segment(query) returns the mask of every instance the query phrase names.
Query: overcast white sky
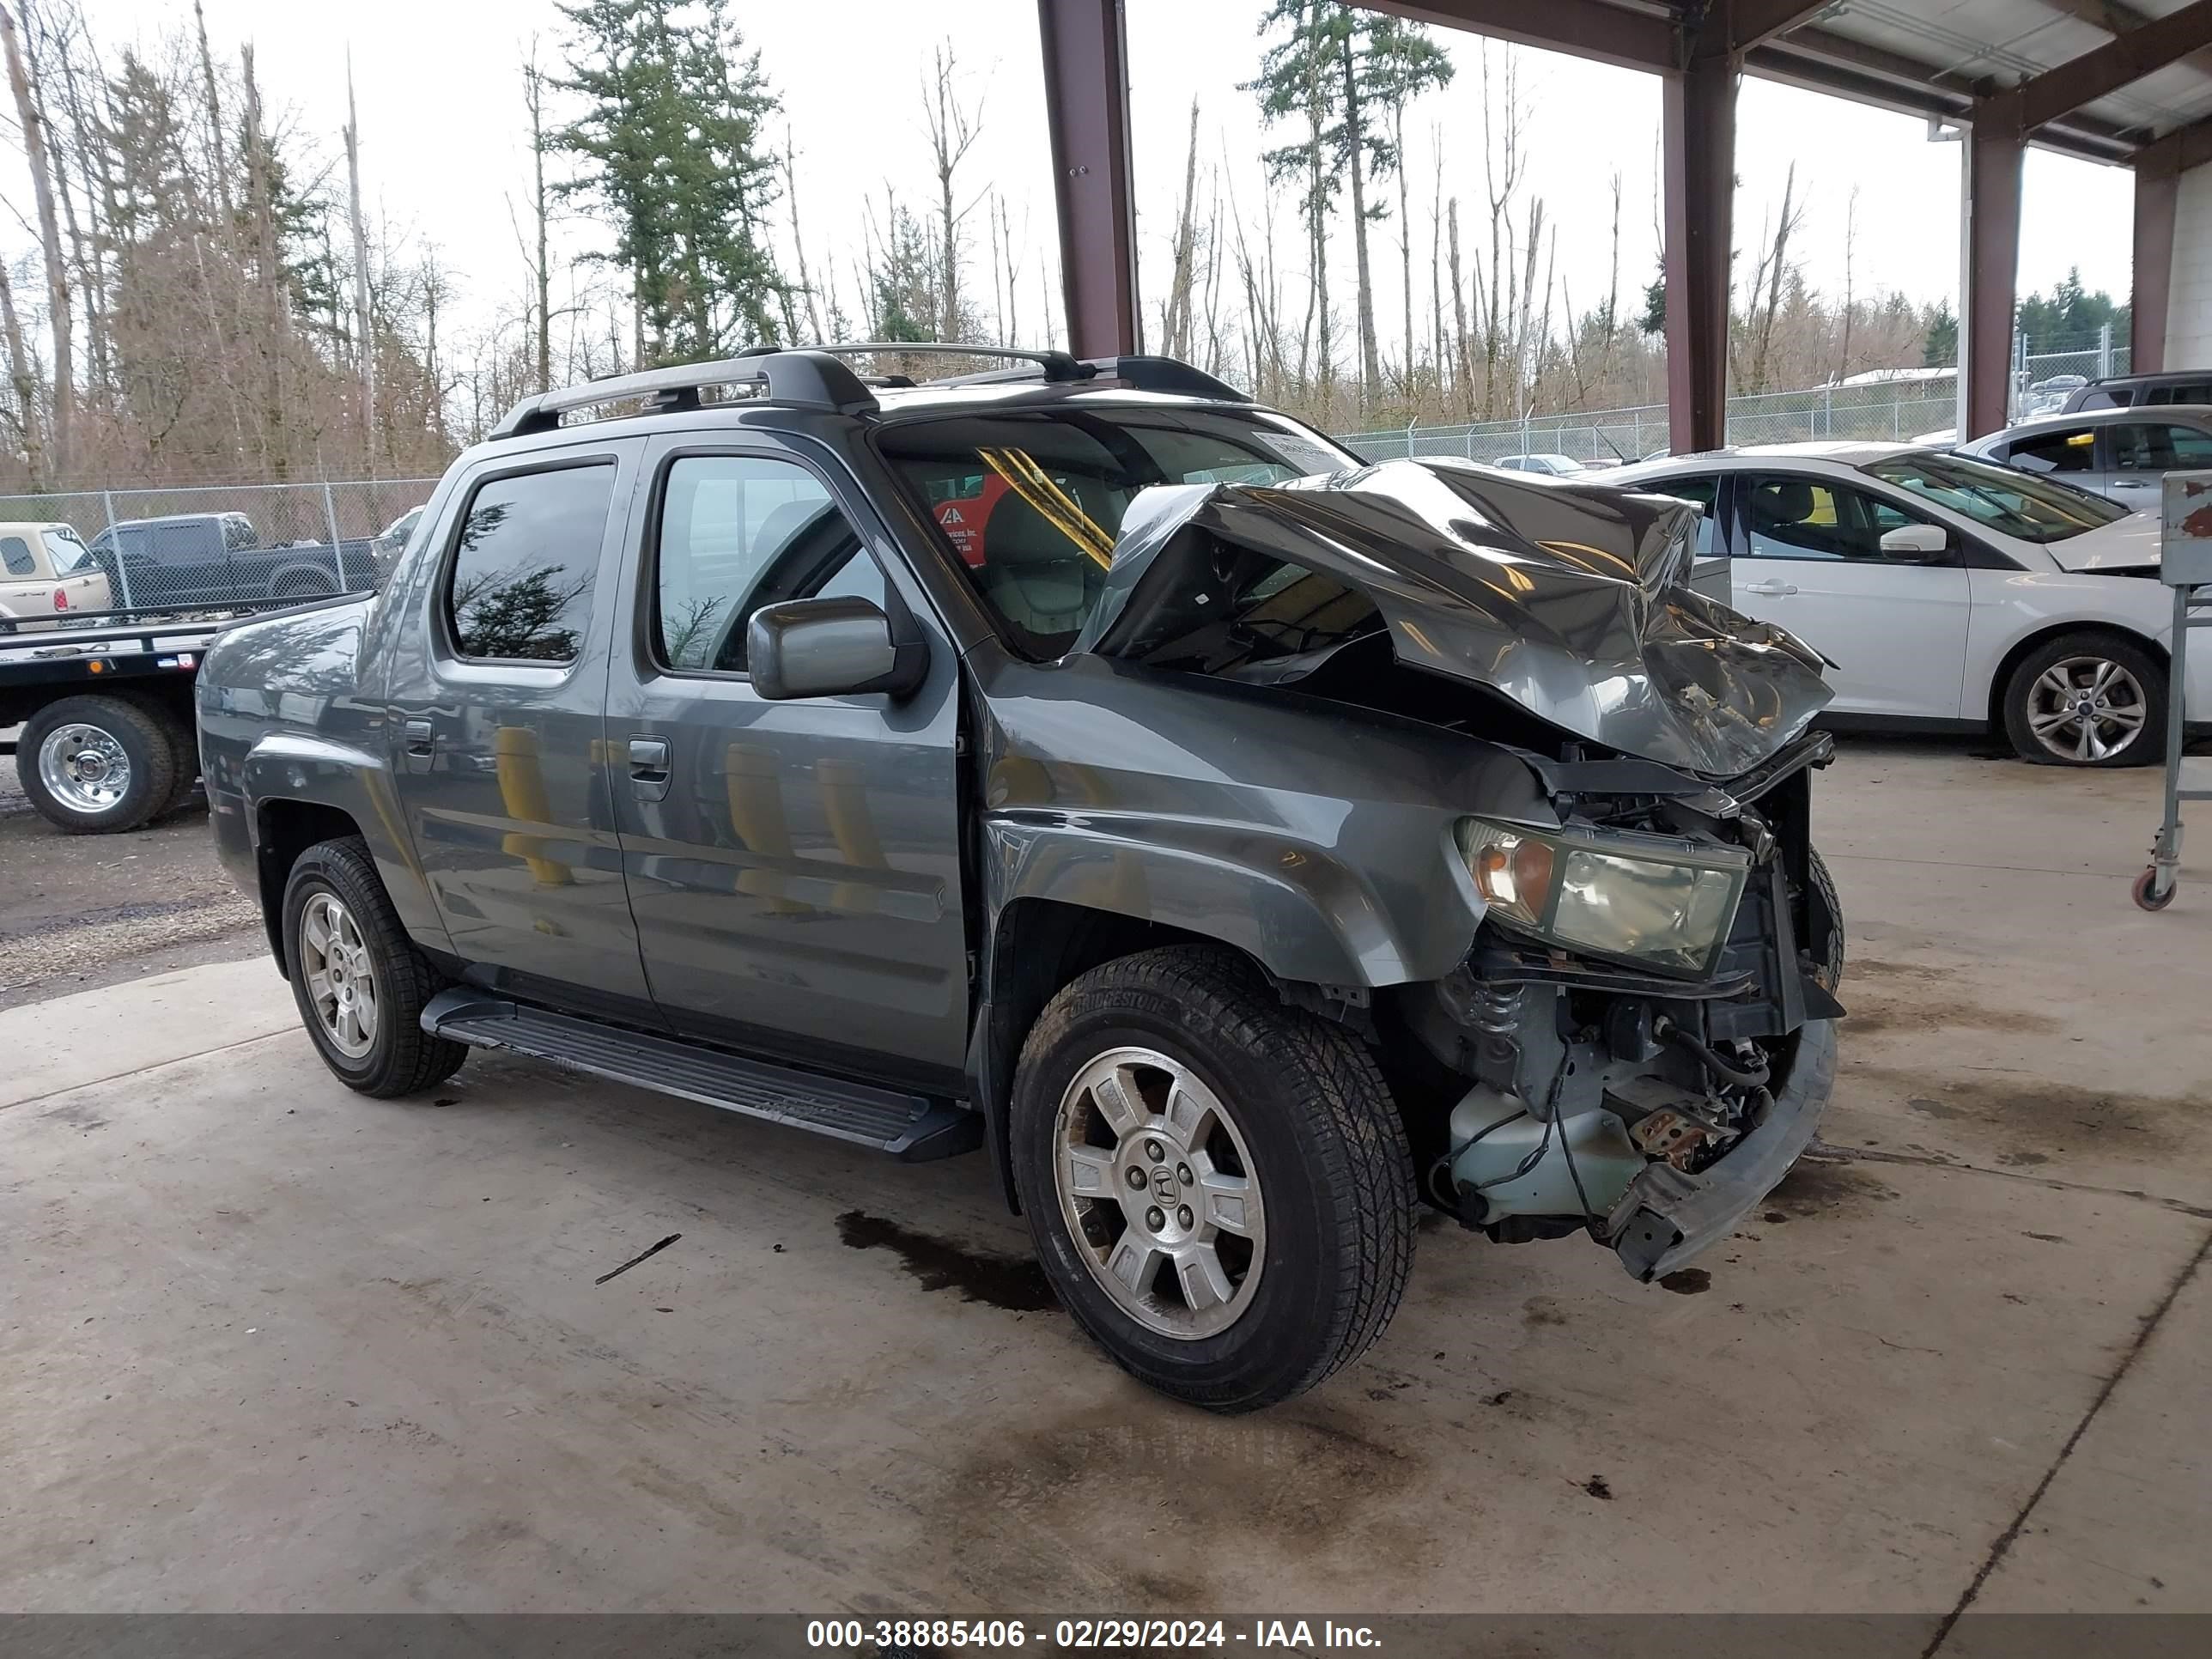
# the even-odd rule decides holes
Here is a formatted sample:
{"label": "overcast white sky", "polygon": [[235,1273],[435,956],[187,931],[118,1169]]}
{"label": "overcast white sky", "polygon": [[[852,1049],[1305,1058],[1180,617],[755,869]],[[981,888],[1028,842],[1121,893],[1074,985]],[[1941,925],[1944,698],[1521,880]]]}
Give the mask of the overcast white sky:
{"label": "overcast white sky", "polygon": [[[556,62],[564,21],[550,0],[378,0],[374,5],[302,5],[299,0],[204,0],[218,53],[255,42],[267,96],[331,158],[338,155],[346,53],[352,52],[368,199],[398,234],[436,245],[461,282],[464,322],[480,324],[515,307],[526,279],[509,219],[527,184],[519,65],[532,35],[546,63]],[[932,186],[918,88],[932,46],[951,36],[972,94],[983,97],[981,135],[962,175],[968,191],[1000,191],[1024,250],[1018,314],[1030,334],[1054,265],[1052,202],[1034,0],[738,0],[733,10],[782,100],[795,138],[810,257],[834,252],[847,284],[865,204],[890,186],[920,203]],[[1842,289],[1847,205],[1857,190],[1856,286],[1929,300],[1957,294],[1960,145],[1929,143],[1923,122],[1753,79],[1746,82],[1739,110],[1737,246],[1748,251],[1778,203],[1790,162],[1809,208],[1802,234],[1809,281],[1826,292]],[[1521,94],[1529,107],[1529,180],[1559,231],[1558,264],[1583,307],[1601,297],[1609,255],[1611,176],[1624,179],[1622,302],[1632,306],[1656,265],[1653,198],[1660,88],[1657,78],[1543,52],[1521,52]],[[1146,310],[1157,316],[1191,99],[1200,100],[1202,164],[1224,162],[1248,218],[1256,221],[1261,138],[1252,95],[1237,88],[1258,67],[1260,0],[1127,0],[1133,138]],[[2021,288],[2044,290],[2076,264],[2087,284],[2124,296],[2130,280],[2130,174],[2033,149],[2027,165]],[[1425,269],[1434,130],[1443,132],[1446,193],[1480,194],[1480,45],[1472,36],[1447,37],[1461,73],[1410,119],[1418,308]],[[191,19],[180,0],[86,0],[95,30],[110,46],[134,38],[149,48]],[[1395,313],[1395,225],[1378,227],[1375,246],[1385,325]],[[27,210],[27,185],[18,155],[0,165],[0,195]],[[1281,253],[1293,271],[1303,265],[1288,201],[1280,210]],[[1349,295],[1349,239],[1340,236],[1334,263]],[[580,222],[568,233],[574,249],[589,246],[596,232]],[[13,251],[28,246],[11,224]]]}

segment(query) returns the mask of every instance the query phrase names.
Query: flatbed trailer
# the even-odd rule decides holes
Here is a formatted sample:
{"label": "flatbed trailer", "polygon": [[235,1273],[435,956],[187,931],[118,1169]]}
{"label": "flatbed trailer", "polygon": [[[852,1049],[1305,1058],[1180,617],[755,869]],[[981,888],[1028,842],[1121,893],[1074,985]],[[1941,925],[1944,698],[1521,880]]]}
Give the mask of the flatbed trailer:
{"label": "flatbed trailer", "polygon": [[26,796],[46,820],[71,833],[112,833],[136,829],[182,805],[199,775],[191,686],[206,648],[223,629],[249,617],[299,606],[296,599],[279,599],[174,609],[144,609],[72,613],[60,627],[0,621],[0,730],[21,722],[15,763]]}

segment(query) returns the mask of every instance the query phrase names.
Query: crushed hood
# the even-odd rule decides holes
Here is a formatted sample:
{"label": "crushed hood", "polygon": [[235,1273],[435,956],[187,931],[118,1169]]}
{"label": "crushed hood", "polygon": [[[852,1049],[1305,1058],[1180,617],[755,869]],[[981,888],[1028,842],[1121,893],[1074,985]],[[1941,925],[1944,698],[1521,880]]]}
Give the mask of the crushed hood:
{"label": "crushed hood", "polygon": [[2161,562],[2163,531],[2160,518],[2155,514],[2137,511],[2104,526],[2044,544],[2046,550],[2061,568],[2071,573],[2155,568]]}
{"label": "crushed hood", "polygon": [[[1224,483],[1154,487],[1139,495],[1125,516],[1101,596],[1075,648],[1143,661],[1173,623],[1235,597],[1224,586],[1222,543],[1338,580],[1370,602],[1402,664],[1492,690],[1574,738],[1708,776],[1729,777],[1757,765],[1797,736],[1830,698],[1817,654],[1788,634],[1708,599],[1686,587],[1698,509],[1678,501],[1590,484],[1534,480],[1449,460],[1409,459],[1267,487]],[[1260,671],[1238,677],[1291,684],[1328,653],[1278,653]]]}

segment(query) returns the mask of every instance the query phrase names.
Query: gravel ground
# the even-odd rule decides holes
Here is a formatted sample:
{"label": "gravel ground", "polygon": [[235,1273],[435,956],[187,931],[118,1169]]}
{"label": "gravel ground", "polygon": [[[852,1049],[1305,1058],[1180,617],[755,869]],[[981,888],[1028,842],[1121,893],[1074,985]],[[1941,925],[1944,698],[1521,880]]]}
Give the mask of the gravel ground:
{"label": "gravel ground", "polygon": [[72,836],[61,833],[33,811],[21,793],[14,763],[12,732],[0,732],[0,1009],[197,963],[248,956],[262,949],[258,907],[240,895],[215,860],[201,799],[143,830],[116,836]]}

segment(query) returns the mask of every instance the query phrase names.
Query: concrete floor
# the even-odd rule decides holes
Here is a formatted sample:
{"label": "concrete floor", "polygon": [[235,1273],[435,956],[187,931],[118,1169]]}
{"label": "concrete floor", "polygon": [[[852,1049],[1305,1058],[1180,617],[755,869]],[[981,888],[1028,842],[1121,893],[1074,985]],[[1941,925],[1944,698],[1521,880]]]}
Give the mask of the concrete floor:
{"label": "concrete floor", "polygon": [[[340,1089],[313,1060],[282,983],[261,961],[204,966],[0,1012],[0,1609],[1048,1611],[1817,1610],[1909,1612],[2212,1610],[2212,1466],[2202,1432],[2204,1362],[2212,1356],[2211,868],[2156,918],[2127,901],[2155,817],[2155,775],[2064,775],[1933,746],[1859,745],[1822,781],[1820,833],[1850,914],[1844,1066],[1823,1151],[1702,1266],[1711,1285],[1689,1294],[1637,1287],[1586,1243],[1502,1249],[1445,1228],[1425,1233],[1408,1300],[1381,1347],[1316,1395],[1261,1418],[1222,1422],[1149,1396],[1093,1353],[1053,1308],[979,1158],[910,1168],[793,1133],[516,1061],[479,1058],[430,1100],[373,1103]],[[678,1242],[605,1285],[597,1278],[670,1234]]]}

